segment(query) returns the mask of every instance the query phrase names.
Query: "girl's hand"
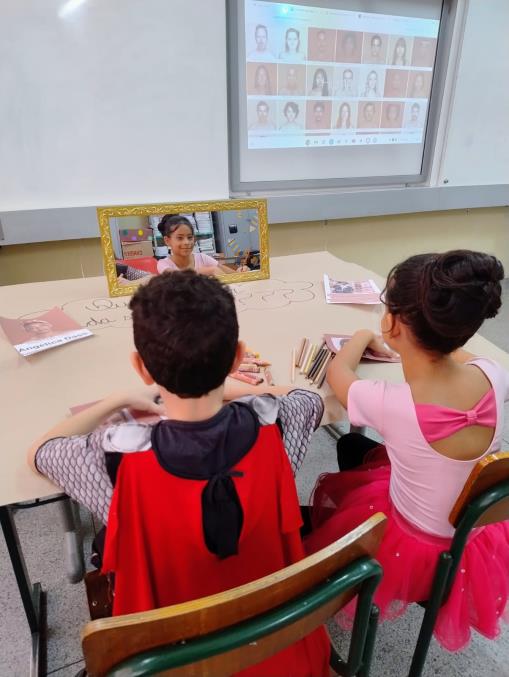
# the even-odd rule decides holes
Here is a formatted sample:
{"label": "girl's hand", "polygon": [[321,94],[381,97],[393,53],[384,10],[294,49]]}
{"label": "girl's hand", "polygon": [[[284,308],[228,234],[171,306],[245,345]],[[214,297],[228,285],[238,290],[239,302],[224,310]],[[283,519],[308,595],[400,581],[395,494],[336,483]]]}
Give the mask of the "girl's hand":
{"label": "girl's hand", "polygon": [[376,355],[382,357],[393,358],[398,355],[387,346],[385,344],[381,336],[375,336],[369,343],[367,347]]}

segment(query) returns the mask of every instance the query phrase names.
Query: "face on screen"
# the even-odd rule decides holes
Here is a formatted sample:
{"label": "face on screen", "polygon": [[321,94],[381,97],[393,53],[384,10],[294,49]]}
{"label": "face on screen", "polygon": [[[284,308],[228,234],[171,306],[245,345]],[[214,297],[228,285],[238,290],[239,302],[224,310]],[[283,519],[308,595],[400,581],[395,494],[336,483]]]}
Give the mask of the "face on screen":
{"label": "face on screen", "polygon": [[390,104],[387,109],[387,118],[389,122],[394,122],[398,119],[399,111],[399,107],[395,104]]}
{"label": "face on screen", "polygon": [[296,104],[288,103],[285,106],[284,110],[284,114],[288,122],[290,123],[295,121],[297,117],[298,113],[298,109]]}
{"label": "face on screen", "polygon": [[374,121],[375,115],[375,108],[373,104],[368,103],[364,106],[363,111],[363,115],[366,122],[370,122]]}
{"label": "face on screen", "polygon": [[314,120],[315,124],[319,126],[323,123],[324,117],[324,109],[322,105],[318,104],[314,106],[313,111]]}
{"label": "face on screen", "polygon": [[347,33],[343,40],[343,48],[345,56],[351,56],[354,54],[356,47],[356,40],[354,35],[350,33]]}
{"label": "face on screen", "polygon": [[297,52],[299,48],[300,41],[299,39],[299,35],[297,31],[293,29],[289,29],[286,34],[286,47],[287,51],[292,52]]}
{"label": "face on screen", "polygon": [[287,79],[286,83],[289,90],[296,90],[298,87],[298,79],[297,72],[295,68],[289,68],[287,72]]}
{"label": "face on screen", "polygon": [[348,69],[343,72],[343,89],[346,91],[351,91],[353,87],[353,72],[349,69]]}
{"label": "face on screen", "polygon": [[372,37],[371,42],[371,56],[375,58],[378,58],[380,54],[381,50],[382,44],[381,38],[377,35],[376,35]]}
{"label": "face on screen", "polygon": [[256,47],[258,51],[265,51],[267,47],[268,35],[267,28],[264,26],[257,26],[255,33],[255,37]]}
{"label": "face on screen", "polygon": [[268,121],[269,113],[269,109],[268,105],[264,103],[260,103],[257,107],[257,114],[258,122],[261,124],[266,124]]}

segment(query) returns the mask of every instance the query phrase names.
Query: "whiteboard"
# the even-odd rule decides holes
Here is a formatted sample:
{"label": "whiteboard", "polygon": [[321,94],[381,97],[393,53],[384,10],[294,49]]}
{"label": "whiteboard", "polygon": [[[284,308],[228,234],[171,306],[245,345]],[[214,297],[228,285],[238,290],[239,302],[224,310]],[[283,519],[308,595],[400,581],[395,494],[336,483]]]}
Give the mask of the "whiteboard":
{"label": "whiteboard", "polygon": [[454,186],[464,185],[509,184],[509,52],[507,39],[509,27],[509,0],[468,0],[466,18],[455,82],[453,86],[451,111],[447,127],[443,157],[438,183]]}
{"label": "whiteboard", "polygon": [[0,33],[0,211],[190,200],[228,197],[227,115],[224,0],[1,0]]}

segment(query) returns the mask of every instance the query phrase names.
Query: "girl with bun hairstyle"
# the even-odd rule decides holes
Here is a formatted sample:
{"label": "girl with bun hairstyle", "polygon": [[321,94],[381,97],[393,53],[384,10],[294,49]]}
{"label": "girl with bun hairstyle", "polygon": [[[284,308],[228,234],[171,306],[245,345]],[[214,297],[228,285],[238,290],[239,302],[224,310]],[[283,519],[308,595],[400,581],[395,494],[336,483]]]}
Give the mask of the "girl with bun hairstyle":
{"label": "girl with bun hairstyle", "polygon": [[[472,469],[485,455],[501,451],[504,404],[509,398],[509,373],[492,360],[476,357],[462,348],[487,318],[495,317],[501,305],[502,264],[494,256],[462,249],[446,253],[415,255],[391,269],[382,298],[386,308],[381,323],[383,341],[368,330],[358,331],[331,363],[327,379],[339,401],[346,407],[351,425],[372,427],[383,439],[383,445],[355,432],[344,436],[338,441],[338,461],[341,472],[321,475],[313,494],[312,518],[314,530],[307,539],[307,552],[313,552],[343,536],[379,510],[387,515],[388,523],[378,557],[385,573],[374,597],[384,619],[402,615],[409,603],[428,599],[439,552],[447,548],[455,531],[447,519]],[[509,618],[506,608],[509,590],[509,522],[502,522],[475,529],[465,550],[448,602],[440,610],[434,636],[444,648],[455,652],[470,643],[471,626],[490,639],[498,635],[500,617]],[[384,343],[400,354],[405,382],[400,384],[358,379],[355,371],[367,346],[380,353],[389,352]],[[345,614],[354,612],[349,604]]]}
{"label": "girl with bun hairstyle", "polygon": [[189,219],[181,215],[164,215],[157,227],[163,237],[164,241],[170,252],[168,257],[161,259],[157,262],[157,269],[158,273],[177,270],[192,269],[199,273],[210,275],[218,273],[224,273],[231,274],[233,270],[221,264],[209,255],[199,252],[194,252],[195,242],[194,228]]}

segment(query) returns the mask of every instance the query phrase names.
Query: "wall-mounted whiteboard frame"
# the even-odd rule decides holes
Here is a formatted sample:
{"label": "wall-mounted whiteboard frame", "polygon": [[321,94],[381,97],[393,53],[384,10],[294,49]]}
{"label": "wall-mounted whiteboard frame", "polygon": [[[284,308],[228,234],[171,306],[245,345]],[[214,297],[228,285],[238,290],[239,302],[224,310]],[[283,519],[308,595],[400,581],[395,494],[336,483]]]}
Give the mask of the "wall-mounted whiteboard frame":
{"label": "wall-mounted whiteboard frame", "polygon": [[439,117],[456,14],[458,0],[442,0],[442,8],[435,63],[425,133],[425,140],[420,173],[416,174],[346,178],[264,181],[241,181],[241,150],[240,101],[239,58],[244,32],[244,0],[226,0],[227,30],[228,119],[230,193],[234,196],[262,194],[284,191],[300,191],[323,189],[339,189],[355,187],[368,187],[428,185],[436,145]]}

